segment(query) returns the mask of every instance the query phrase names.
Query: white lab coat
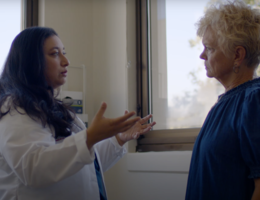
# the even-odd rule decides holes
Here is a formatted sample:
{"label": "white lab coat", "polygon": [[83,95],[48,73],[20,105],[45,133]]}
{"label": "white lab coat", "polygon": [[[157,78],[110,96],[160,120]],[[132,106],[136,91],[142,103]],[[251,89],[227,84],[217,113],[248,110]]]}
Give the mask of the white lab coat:
{"label": "white lab coat", "polygon": [[[105,171],[118,161],[126,152],[125,148],[119,145],[115,137],[103,141],[97,144],[89,151],[86,145],[86,130],[83,122],[77,118],[75,120],[75,128],[80,126],[83,130],[64,139],[63,141],[56,143],[53,137],[53,132],[52,128],[48,127],[43,128],[40,122],[34,121],[26,114],[21,114],[13,110],[0,120],[0,200],[95,200],[99,200],[99,192],[94,165],[94,150],[96,153],[102,171]],[[19,112],[25,113],[21,108]]]}

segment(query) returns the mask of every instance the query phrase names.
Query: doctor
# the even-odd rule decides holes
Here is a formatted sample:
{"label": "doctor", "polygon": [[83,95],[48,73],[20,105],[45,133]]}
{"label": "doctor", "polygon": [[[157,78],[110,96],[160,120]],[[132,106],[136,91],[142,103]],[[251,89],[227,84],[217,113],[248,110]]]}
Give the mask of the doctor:
{"label": "doctor", "polygon": [[14,39],[0,79],[0,105],[1,109],[0,116],[0,200],[69,200],[73,199],[80,200],[102,200],[107,198],[103,180],[103,173],[116,163],[127,151],[122,145],[128,141],[148,132],[155,123],[144,125],[151,116],[141,119],[137,117],[129,119],[136,113],[127,111],[124,116],[113,119],[105,118],[104,115],[107,105],[103,102],[87,131],[84,123],[53,95],[55,90],[65,83],[69,62],[65,55],[65,49],[57,34],[53,29],[40,27],[32,27],[24,30]]}

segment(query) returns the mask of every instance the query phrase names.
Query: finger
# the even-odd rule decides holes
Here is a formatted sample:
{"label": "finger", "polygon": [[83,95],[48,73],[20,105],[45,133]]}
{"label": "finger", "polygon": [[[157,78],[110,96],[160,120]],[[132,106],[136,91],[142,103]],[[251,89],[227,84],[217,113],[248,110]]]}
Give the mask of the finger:
{"label": "finger", "polygon": [[125,121],[127,122],[121,123],[120,130],[122,132],[124,132],[131,128],[136,122],[140,120],[140,118],[139,117],[135,117],[135,118]]}
{"label": "finger", "polygon": [[140,117],[134,117],[136,118],[129,119],[123,123],[123,124],[127,126],[128,125],[133,126],[136,122],[140,120]]}
{"label": "finger", "polygon": [[125,124],[120,127],[120,132],[124,132],[130,129],[131,128],[132,128],[135,123],[136,122],[129,124]]}
{"label": "finger", "polygon": [[148,127],[144,129],[141,130],[143,131],[140,131],[140,135],[142,135],[150,131],[152,128],[150,125],[149,127]]}
{"label": "finger", "polygon": [[151,127],[153,127],[156,123],[157,122],[154,122],[150,123]]}
{"label": "finger", "polygon": [[107,106],[108,105],[104,102],[103,101],[99,110],[96,115],[96,117],[102,118],[106,110]]}
{"label": "finger", "polygon": [[126,109],[124,113],[125,114],[129,113],[128,109],[127,111]]}
{"label": "finger", "polygon": [[[114,118],[114,123],[121,123],[125,121],[129,118],[133,116],[134,114],[135,116],[135,112],[133,111],[131,112],[130,112],[122,116],[115,119]],[[140,121],[140,118],[139,119]]]}
{"label": "finger", "polygon": [[117,133],[124,132],[131,128],[136,122],[140,120],[140,117],[135,117],[135,118],[127,120],[127,121],[116,123],[114,118],[112,123],[111,121],[112,127],[113,125],[112,132],[113,132]]}
{"label": "finger", "polygon": [[118,131],[122,133],[125,132],[130,129],[133,125],[124,125],[120,127],[120,131]]}
{"label": "finger", "polygon": [[142,128],[146,128],[148,126],[153,127],[156,123],[157,122],[153,122],[148,124],[144,124],[143,123]]}
{"label": "finger", "polygon": [[149,124],[143,124],[145,125],[141,125],[141,129],[144,129],[148,127],[149,126],[151,125]]}
{"label": "finger", "polygon": [[151,114],[149,115],[148,115],[140,120],[140,123],[143,124],[147,122],[152,116]]}

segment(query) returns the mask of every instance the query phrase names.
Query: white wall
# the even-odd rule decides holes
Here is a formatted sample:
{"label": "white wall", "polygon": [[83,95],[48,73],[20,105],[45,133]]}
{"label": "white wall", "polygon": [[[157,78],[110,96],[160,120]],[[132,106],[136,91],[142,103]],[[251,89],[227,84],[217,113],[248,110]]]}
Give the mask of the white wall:
{"label": "white wall", "polygon": [[[90,119],[92,118],[96,110],[93,106],[93,60],[93,27],[92,0],[40,0],[40,12],[39,21],[41,26],[45,26],[53,28],[57,32],[63,43],[67,52],[67,56],[70,61],[70,66],[81,66],[83,63],[86,67],[86,77],[87,81],[86,92],[86,113],[88,113]],[[82,71],[79,69],[69,69],[68,78],[68,84],[66,89],[74,91],[83,91],[82,82]]]}
{"label": "white wall", "polygon": [[94,110],[98,109],[102,101],[107,102],[108,108],[106,112],[106,116],[113,117],[117,117],[124,114],[124,112],[127,108],[127,82],[126,75],[127,71],[126,64],[126,25],[125,27],[126,19],[126,4],[125,0],[93,0],[93,78],[93,90]]}
{"label": "white wall", "polygon": [[[125,109],[132,110],[136,108],[136,95],[135,28],[135,0],[40,0],[40,22],[42,26],[52,27],[56,30],[64,44],[70,61],[72,66],[79,66],[83,63],[86,67],[87,86],[86,91],[86,110],[91,120],[98,109],[102,101],[108,102],[108,108],[106,114],[107,117],[116,117],[123,114]],[[109,199],[114,200],[142,200],[146,199],[153,200],[179,200],[184,199],[188,170],[180,171],[174,169],[174,163],[180,162],[180,157],[174,157],[174,153],[142,154],[132,153],[127,155],[121,160],[105,174],[105,179]],[[82,90],[81,81],[82,83],[81,72],[76,70],[70,70],[67,89],[72,90]],[[187,169],[190,157],[190,153],[188,153],[183,162]],[[133,141],[129,147],[133,152],[135,142]],[[164,165],[171,166],[172,170],[165,170]],[[149,164],[156,167],[150,168],[145,164]],[[132,162],[130,166],[128,162]],[[136,166],[135,170],[132,166]]]}

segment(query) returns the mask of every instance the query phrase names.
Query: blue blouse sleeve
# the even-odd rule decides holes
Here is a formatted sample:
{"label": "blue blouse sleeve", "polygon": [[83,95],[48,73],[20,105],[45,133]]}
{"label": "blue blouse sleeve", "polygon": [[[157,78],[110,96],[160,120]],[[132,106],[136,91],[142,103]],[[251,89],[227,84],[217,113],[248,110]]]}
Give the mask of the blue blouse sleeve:
{"label": "blue blouse sleeve", "polygon": [[250,169],[249,178],[259,178],[260,176],[260,89],[258,89],[250,92],[246,97],[242,107],[241,120],[239,124],[238,123],[239,136],[241,151],[242,156],[246,164],[249,168]]}

